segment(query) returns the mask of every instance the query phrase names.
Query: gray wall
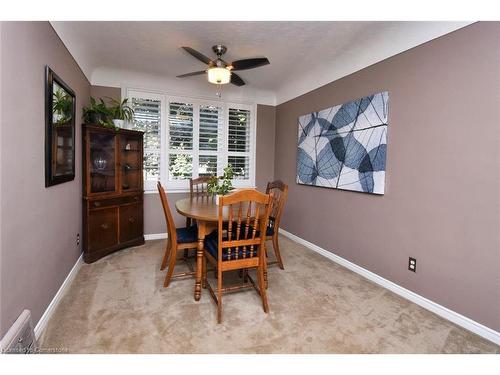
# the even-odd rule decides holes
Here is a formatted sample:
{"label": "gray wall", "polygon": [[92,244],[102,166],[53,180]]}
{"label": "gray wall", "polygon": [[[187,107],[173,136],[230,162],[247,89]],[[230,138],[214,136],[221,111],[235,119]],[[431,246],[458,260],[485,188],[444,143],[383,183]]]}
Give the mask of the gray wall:
{"label": "gray wall", "polygon": [[256,147],[256,185],[258,190],[265,191],[268,182],[274,178],[274,159],[275,149],[276,117],[276,110],[275,106],[259,105],[257,107],[257,124]]}
{"label": "gray wall", "polygon": [[[400,285],[496,330],[500,330],[500,182],[500,48],[500,23],[486,23],[480,22],[442,37],[388,59],[280,105],[277,109],[275,175],[290,185],[289,196],[282,222],[284,229],[343,257]],[[352,100],[382,90],[390,92],[386,194],[381,196],[300,185],[296,184],[296,153],[298,116]],[[408,256],[417,257],[417,274],[407,270]]]}
{"label": "gray wall", "polygon": [[111,98],[117,100],[121,100],[121,89],[119,88],[104,86],[92,85],[90,88],[90,96],[94,97],[96,99],[102,98],[105,102],[106,104],[110,104],[110,102],[109,98]]}
{"label": "gray wall", "polygon": [[[0,336],[2,336],[25,307],[32,311],[34,323],[38,321],[80,255],[80,250],[76,245],[76,234],[81,232],[81,129],[79,125],[82,106],[87,105],[90,89],[89,83],[48,22],[1,22],[1,129],[0,148],[1,172],[1,204],[0,301]],[[77,109],[76,144],[76,180],[48,188],[44,187],[44,88],[46,63],[76,92]]]}

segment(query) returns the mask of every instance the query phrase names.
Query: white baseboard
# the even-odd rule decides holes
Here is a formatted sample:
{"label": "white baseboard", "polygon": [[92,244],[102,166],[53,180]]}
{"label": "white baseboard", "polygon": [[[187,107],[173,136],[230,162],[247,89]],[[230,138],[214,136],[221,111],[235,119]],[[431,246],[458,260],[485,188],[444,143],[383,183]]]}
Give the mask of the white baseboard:
{"label": "white baseboard", "polygon": [[280,228],[280,233],[286,237],[316,252],[354,272],[383,287],[389,290],[450,321],[490,341],[500,346],[500,333],[458,313],[447,308],[411,291],[394,283],[343,258],[316,245]]}
{"label": "white baseboard", "polygon": [[167,238],[167,233],[157,233],[153,234],[145,234],[144,237],[146,241],[152,240],[165,239]]}
{"label": "white baseboard", "polygon": [[42,316],[34,328],[35,334],[36,339],[38,340],[46,327],[49,320],[63,295],[66,290],[71,284],[78,271],[83,263],[83,253],[82,253],[72,268],[64,281],[59,289],[50,303]]}

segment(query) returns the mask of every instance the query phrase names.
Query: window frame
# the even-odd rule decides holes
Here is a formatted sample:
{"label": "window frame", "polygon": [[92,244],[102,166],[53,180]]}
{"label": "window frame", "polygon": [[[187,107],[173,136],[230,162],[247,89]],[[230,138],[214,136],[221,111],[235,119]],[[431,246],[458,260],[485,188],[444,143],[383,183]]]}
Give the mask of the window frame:
{"label": "window frame", "polygon": [[[192,179],[198,177],[199,155],[217,155],[217,175],[221,175],[230,155],[249,157],[249,178],[245,180],[237,179],[232,181],[234,187],[241,188],[246,187],[255,188],[256,149],[256,141],[257,107],[256,103],[247,103],[199,97],[173,95],[168,93],[142,89],[122,88],[122,97],[126,97],[131,101],[133,97],[160,101],[161,108],[160,127],[160,156],[159,179],[168,192],[189,192],[189,179],[169,181],[169,168],[170,154],[183,153],[192,155],[193,169]],[[170,152],[169,138],[170,134],[169,123],[169,102],[179,102],[193,105],[193,150],[180,152]],[[223,115],[222,138],[221,144],[222,150],[213,151],[199,150],[200,114],[200,109],[201,105],[221,106]],[[229,112],[230,108],[250,111],[249,152],[242,152],[228,151],[229,120]],[[157,193],[155,180],[144,181],[144,193]]]}

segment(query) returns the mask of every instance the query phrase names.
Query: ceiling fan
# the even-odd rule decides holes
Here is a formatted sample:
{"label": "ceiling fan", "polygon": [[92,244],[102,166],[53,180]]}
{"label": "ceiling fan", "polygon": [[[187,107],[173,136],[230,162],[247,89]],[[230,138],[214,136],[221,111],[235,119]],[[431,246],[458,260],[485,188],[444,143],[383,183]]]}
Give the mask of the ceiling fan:
{"label": "ceiling fan", "polygon": [[217,55],[217,59],[212,60],[201,53],[189,47],[181,47],[194,57],[208,65],[208,68],[205,70],[179,75],[176,77],[181,78],[203,74],[207,73],[209,82],[220,85],[223,84],[231,83],[237,86],[242,86],[246,84],[241,77],[233,72],[236,71],[247,70],[270,64],[269,60],[265,57],[261,58],[253,58],[237,60],[230,63],[228,63],[221,58],[228,49],[223,45],[219,44],[212,47],[213,52]]}

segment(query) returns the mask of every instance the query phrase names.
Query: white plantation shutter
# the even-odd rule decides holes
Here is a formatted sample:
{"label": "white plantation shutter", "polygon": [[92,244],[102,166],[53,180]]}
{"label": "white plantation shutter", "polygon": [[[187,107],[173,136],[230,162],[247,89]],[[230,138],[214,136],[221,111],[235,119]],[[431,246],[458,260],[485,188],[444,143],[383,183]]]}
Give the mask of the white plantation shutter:
{"label": "white plantation shutter", "polygon": [[170,150],[193,150],[193,105],[191,104],[175,102],[169,102],[169,146]]}
{"label": "white plantation shutter", "polygon": [[222,149],[222,135],[224,122],[223,111],[221,107],[209,105],[201,105],[199,112],[199,147],[200,153],[204,151],[212,151],[216,152]]}
{"label": "white plantation shutter", "polygon": [[249,178],[250,161],[248,156],[242,156],[228,155],[228,163],[232,166],[234,173],[234,179],[239,180],[248,180]]}
{"label": "white plantation shutter", "polygon": [[199,158],[198,176],[214,176],[219,174],[218,171],[218,167],[221,163],[218,162],[218,156],[216,155],[200,155]]}
{"label": "white plantation shutter", "polygon": [[146,189],[150,186],[155,184],[160,179],[161,157],[161,123],[162,119],[161,112],[162,103],[159,99],[139,97],[133,96],[130,101],[131,106],[134,110],[133,128],[144,132],[144,185]]}
{"label": "white plantation shutter", "polygon": [[235,175],[235,180],[250,180],[251,133],[251,111],[246,109],[236,108],[230,106],[228,111],[229,115],[228,128],[228,162],[233,168]]}
{"label": "white plantation shutter", "polygon": [[193,176],[193,157],[192,153],[193,147],[194,130],[193,121],[193,104],[178,102],[169,102],[169,145],[169,171],[168,175],[170,181],[177,180],[187,180]]}
{"label": "white plantation shutter", "polygon": [[201,104],[199,108],[199,131],[198,136],[199,142],[198,171],[198,176],[209,176],[218,175],[224,162],[223,159],[223,138],[224,116],[224,109],[220,106]]}
{"label": "white plantation shutter", "polygon": [[126,90],[130,102],[135,111],[134,127],[145,132],[144,139],[144,168],[145,190],[156,191],[156,181],[160,179],[167,190],[189,190],[189,179],[201,176],[222,175],[224,167],[231,163],[235,173],[233,184],[236,187],[244,187],[253,186],[255,173],[255,106],[169,96],[163,94],[132,90]]}
{"label": "white plantation shutter", "polygon": [[233,152],[250,152],[250,111],[248,110],[229,108],[229,126],[228,147],[228,151]]}

